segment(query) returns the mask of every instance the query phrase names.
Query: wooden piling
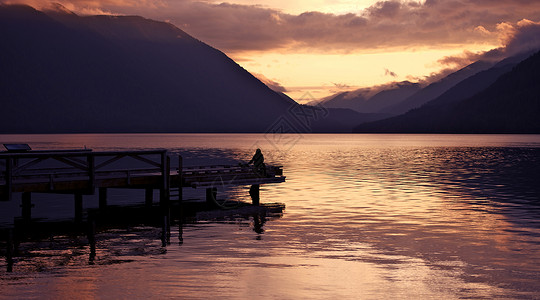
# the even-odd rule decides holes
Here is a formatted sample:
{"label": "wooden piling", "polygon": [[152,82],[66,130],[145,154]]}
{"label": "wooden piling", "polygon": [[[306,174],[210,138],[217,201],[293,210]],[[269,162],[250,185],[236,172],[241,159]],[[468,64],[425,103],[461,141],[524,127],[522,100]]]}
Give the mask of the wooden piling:
{"label": "wooden piling", "polygon": [[14,245],[13,230],[9,228],[8,233],[7,245],[6,254],[7,272],[12,272],[13,270],[13,266],[14,262],[13,258],[14,250]]}
{"label": "wooden piling", "polygon": [[171,226],[171,221],[170,210],[167,211],[166,228],[166,236],[167,244],[170,244],[171,231],[170,224]]}
{"label": "wooden piling", "polygon": [[183,232],[184,213],[183,192],[184,181],[183,174],[183,159],[181,155],[178,156],[179,159],[178,166],[178,180],[177,184],[178,190],[178,216],[177,216],[179,220],[179,244],[183,243],[183,236],[182,238]]}
{"label": "wooden piling", "polygon": [[180,205],[183,199],[183,184],[184,186],[183,177],[183,172],[182,174],[183,166],[183,159],[181,155],[179,155],[178,158],[179,158],[178,167],[178,173],[177,171],[178,177],[178,185],[177,183],[178,189],[178,197]]}
{"label": "wooden piling", "polygon": [[6,159],[6,180],[5,189],[7,194],[6,198],[8,201],[12,200],[13,180],[13,159],[9,157],[7,158]]}
{"label": "wooden piling", "polygon": [[22,195],[22,206],[21,204],[22,210],[22,217],[25,222],[30,222],[31,220],[31,211],[32,207],[31,198],[31,193],[29,192],[23,192]]}
{"label": "wooden piling", "polygon": [[87,164],[89,183],[89,194],[94,194],[95,192],[96,185],[95,174],[95,156],[91,155],[87,155]]}
{"label": "wooden piling", "polygon": [[102,210],[106,209],[107,205],[107,188],[100,187],[99,190],[99,209]]}
{"label": "wooden piling", "polygon": [[88,223],[87,236],[90,249],[89,258],[89,264],[94,264],[94,262],[96,254],[96,241],[95,237],[96,229],[96,225],[95,220],[91,219]]}
{"label": "wooden piling", "polygon": [[146,188],[145,191],[145,204],[147,207],[151,207],[153,204],[153,192],[154,192],[152,188]]}
{"label": "wooden piling", "polygon": [[179,235],[178,236],[179,240],[179,244],[183,244],[183,219],[181,218],[178,225],[179,229],[178,227],[179,232],[178,230]]}
{"label": "wooden piling", "polygon": [[75,222],[78,222],[76,223],[82,222],[83,212],[83,194],[81,193],[76,193],[75,195],[74,193],[74,197],[75,217]]}
{"label": "wooden piling", "polygon": [[206,188],[206,203],[208,208],[213,208],[217,207],[217,188],[215,187],[208,187],[210,188]]}
{"label": "wooden piling", "polygon": [[163,215],[162,230],[161,235],[162,247],[166,247],[170,242],[170,231],[169,216],[166,214]]}
{"label": "wooden piling", "polygon": [[250,188],[249,193],[252,199],[252,204],[257,206],[260,205],[260,185],[258,184],[252,184]]}
{"label": "wooden piling", "polygon": [[170,195],[170,157],[168,156],[166,152],[164,152],[161,156],[161,179],[162,181],[160,191],[160,205],[164,206],[168,206],[169,205]]}

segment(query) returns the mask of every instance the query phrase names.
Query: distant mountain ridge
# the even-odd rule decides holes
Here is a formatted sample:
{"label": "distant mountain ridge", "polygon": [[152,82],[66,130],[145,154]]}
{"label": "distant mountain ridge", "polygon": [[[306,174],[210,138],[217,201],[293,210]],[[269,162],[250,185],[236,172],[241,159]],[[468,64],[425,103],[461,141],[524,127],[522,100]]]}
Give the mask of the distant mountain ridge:
{"label": "distant mountain ridge", "polygon": [[[136,16],[78,16],[60,6],[56,9],[43,12],[24,5],[0,5],[0,98],[2,103],[1,133],[125,132],[267,132],[281,118],[290,114],[291,106],[297,105],[292,99],[273,91],[220,51],[207,45],[168,23],[155,21]],[[314,128],[292,127],[310,131],[347,131],[360,120],[375,120],[370,117],[351,112],[328,110],[325,117],[309,123]]]}
{"label": "distant mountain ridge", "polygon": [[[489,70],[477,74],[455,86],[455,88],[438,98],[417,109],[412,110],[402,115],[383,120],[362,124],[355,128],[354,132],[396,133],[540,133],[540,52],[538,52],[517,64],[523,55],[510,58],[498,64]],[[475,87],[475,91],[462,92],[468,87]],[[485,89],[482,85],[488,85]]]}
{"label": "distant mountain ridge", "polygon": [[535,52],[525,52],[507,58],[500,61],[488,69],[479,72],[463,80],[448,90],[438,97],[425,104],[431,106],[436,105],[444,105],[464,100],[467,98],[471,97],[492,85],[500,76],[510,71],[518,64],[526,59]]}
{"label": "distant mountain ridge", "polygon": [[456,84],[469,77],[479,72],[490,68],[493,64],[489,62],[481,61],[477,61],[437,81],[430,84],[404,100],[386,108],[380,111],[384,113],[401,114],[406,112],[412,109],[417,108],[441,95]]}
{"label": "distant mountain ridge", "polygon": [[413,83],[408,81],[391,83],[379,86],[363,88],[353,91],[343,92],[326,98],[319,102],[323,106],[335,108],[349,108],[357,111],[361,113],[377,113],[385,115],[397,115],[402,114],[412,109],[417,108],[438,97],[460,82],[482,71],[489,69],[494,63],[482,60],[473,63],[457,71],[450,74],[445,77],[426,86],[423,86],[419,83]]}
{"label": "distant mountain ridge", "polygon": [[319,102],[320,104],[330,108],[347,108],[352,109],[361,113],[380,113],[383,109],[401,102],[421,89],[420,84],[404,81],[376,87],[364,88],[348,92],[343,92],[325,99]]}

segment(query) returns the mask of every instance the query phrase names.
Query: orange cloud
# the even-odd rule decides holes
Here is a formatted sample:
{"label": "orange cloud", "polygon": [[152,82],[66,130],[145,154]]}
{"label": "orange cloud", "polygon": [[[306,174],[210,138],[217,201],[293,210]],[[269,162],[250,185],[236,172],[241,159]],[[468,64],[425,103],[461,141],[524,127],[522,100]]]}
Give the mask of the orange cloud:
{"label": "orange cloud", "polygon": [[[295,15],[257,5],[244,5],[224,3],[218,4],[214,1],[178,0],[1,0],[0,3],[27,3],[38,8],[48,7],[51,3],[58,2],[78,14],[134,14],[158,20],[166,20],[198,38],[237,58],[241,58],[244,51],[276,51],[284,53],[299,52],[334,53],[386,51],[396,49],[412,50],[424,47],[438,48],[453,47],[475,43],[492,45],[496,48],[486,52],[465,51],[460,55],[443,57],[438,62],[444,70],[421,78],[406,77],[410,80],[433,81],[476,60],[497,60],[522,51],[540,48],[540,0],[447,0],[443,1],[429,0],[422,2],[392,0],[380,1],[359,12],[340,15],[311,11]],[[284,91],[283,87],[271,80],[261,77],[262,81],[279,91]],[[393,72],[385,71],[385,76],[395,77]]]}
{"label": "orange cloud", "polygon": [[271,89],[277,92],[284,93],[288,92],[288,90],[282,85],[278,82],[274,80],[268,78],[262,74],[254,73],[251,74],[254,76],[262,82]]}
{"label": "orange cloud", "polygon": [[476,52],[465,51],[460,55],[444,57],[438,61],[441,65],[453,68],[460,68],[473,62],[478,60],[495,61],[523,52],[536,50],[540,49],[540,22],[536,22],[524,19],[515,23],[505,22],[501,22],[494,27],[497,29],[492,32],[486,32],[486,34],[497,36],[501,44],[500,47],[484,52]]}
{"label": "orange cloud", "polygon": [[[439,48],[470,44],[507,45],[520,30],[540,19],[540,1],[532,0],[447,0],[443,1],[429,0],[422,2],[400,0],[380,1],[365,9],[354,13],[340,15],[311,11],[296,15],[257,5],[244,5],[224,3],[217,4],[210,1],[182,0],[53,0],[76,12],[85,14],[95,12],[119,14],[135,14],[158,20],[167,20],[196,37],[228,53],[258,50],[262,51],[275,50],[294,52],[332,52],[377,51],[381,49],[408,49],[422,47],[434,47]],[[33,0],[0,0],[0,2],[28,2],[32,4],[48,2]]]}

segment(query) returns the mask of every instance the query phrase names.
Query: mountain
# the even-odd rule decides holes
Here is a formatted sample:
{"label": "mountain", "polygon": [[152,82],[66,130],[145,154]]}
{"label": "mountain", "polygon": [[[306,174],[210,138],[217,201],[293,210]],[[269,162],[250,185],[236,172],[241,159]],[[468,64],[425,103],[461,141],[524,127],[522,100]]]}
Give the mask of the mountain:
{"label": "mountain", "polygon": [[378,113],[385,108],[396,104],[402,101],[421,89],[419,83],[413,83],[406,81],[403,82],[397,82],[386,85],[364,88],[349,92],[344,92],[330,97],[320,102],[320,105],[330,108],[347,108],[355,110],[362,113]]}
{"label": "mountain", "polygon": [[402,114],[412,109],[417,108],[430,101],[440,96],[447,91],[460,82],[476,74],[493,66],[493,63],[484,61],[478,61],[467,66],[447,76],[440,80],[423,87],[418,83],[413,83],[406,81],[393,83],[386,85],[364,88],[353,91],[340,93],[329,97],[318,103],[330,108],[349,108],[362,113],[377,113],[382,115],[390,116]]}
{"label": "mountain", "polygon": [[506,58],[502,60],[489,69],[479,72],[462,81],[451,88],[440,96],[431,101],[427,102],[426,105],[433,106],[450,104],[454,102],[458,102],[473,96],[478,93],[487,88],[497,80],[502,75],[510,71],[519,63],[526,59],[534,53],[533,51],[529,51]]}
{"label": "mountain", "polygon": [[[126,132],[267,132],[283,116],[288,114],[296,104],[292,99],[273,91],[220,51],[207,45],[168,23],[155,21],[136,16],[78,16],[59,6],[54,10],[40,11],[21,5],[0,5],[0,96],[2,107],[0,133]],[[351,130],[353,118],[349,112],[327,110],[324,119],[316,120],[320,130]],[[355,118],[369,120],[356,113]],[[342,118],[349,120],[346,128]]]}
{"label": "mountain", "polygon": [[[354,132],[399,132],[422,133],[540,133],[540,52],[537,52],[497,78],[491,85],[470,97],[460,100],[460,96],[453,99],[448,95],[435,100],[417,109],[412,110],[405,114],[385,120],[362,124],[355,128]],[[470,82],[463,82],[463,88],[480,79],[471,77]],[[477,74],[480,77],[494,74],[487,72],[486,74]],[[505,66],[498,64],[498,71]],[[448,93],[457,93],[457,85],[456,90]]]}
{"label": "mountain", "polygon": [[465,79],[479,72],[490,68],[493,64],[489,62],[482,61],[478,61],[467,66],[447,76],[440,80],[430,84],[404,100],[384,108],[378,112],[398,115],[404,113],[412,109],[417,108],[430,101],[438,97],[455,85]]}

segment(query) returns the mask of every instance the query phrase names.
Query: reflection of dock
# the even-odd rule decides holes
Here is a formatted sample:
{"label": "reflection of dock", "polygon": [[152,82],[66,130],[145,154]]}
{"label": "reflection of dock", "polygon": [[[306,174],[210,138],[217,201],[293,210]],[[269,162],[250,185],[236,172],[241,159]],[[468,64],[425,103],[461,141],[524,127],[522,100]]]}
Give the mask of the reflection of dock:
{"label": "reflection of dock", "polygon": [[[96,152],[89,150],[72,150],[70,151],[48,151],[6,152],[0,153],[0,200],[10,201],[15,193],[22,194],[22,219],[16,219],[14,227],[0,231],[0,239],[4,245],[0,251],[4,249],[8,271],[13,270],[14,258],[18,256],[20,243],[29,240],[40,240],[44,237],[67,234],[66,229],[76,235],[86,235],[89,248],[90,263],[93,263],[96,253],[96,234],[105,229],[143,224],[161,228],[162,248],[170,242],[171,223],[177,220],[180,242],[182,242],[182,228],[187,219],[216,219],[241,216],[253,219],[254,231],[260,234],[264,223],[268,214],[282,214],[283,204],[259,205],[259,184],[285,182],[281,167],[267,166],[264,174],[247,165],[221,165],[190,167],[184,167],[181,155],[173,158],[176,165],[171,169],[171,157],[166,150],[144,151]],[[37,222],[31,218],[32,193],[74,194],[75,222],[68,223]],[[107,192],[108,188],[123,189],[145,189],[145,205],[128,207],[107,206]],[[252,204],[236,201],[219,201],[217,195],[217,187],[249,185]],[[206,188],[206,202],[183,201],[183,188]],[[99,209],[87,209],[87,221],[83,223],[83,195],[92,195],[98,192]],[[160,192],[159,205],[153,205],[153,196],[156,189]]]}
{"label": "reflection of dock", "polygon": [[[42,257],[42,253],[47,252],[47,265],[51,268],[62,267],[66,259],[80,261],[75,256],[86,256],[88,264],[111,264],[111,259],[115,262],[121,262],[123,258],[122,253],[117,253],[111,258],[109,253],[127,248],[115,246],[115,242],[128,243],[130,247],[128,256],[166,253],[163,249],[171,244],[171,233],[176,233],[178,243],[182,245],[184,241],[183,234],[186,224],[196,223],[200,221],[223,222],[248,225],[256,233],[255,238],[260,240],[266,221],[282,217],[284,204],[264,204],[257,206],[244,203],[232,209],[204,211],[204,203],[196,202],[188,202],[181,205],[175,201],[166,211],[160,206],[135,205],[121,206],[110,205],[105,209],[89,209],[87,222],[27,220],[17,218],[13,227],[8,229],[0,229],[0,255],[5,257],[7,271],[11,272],[15,269],[23,272],[28,269],[29,264],[18,263],[24,261],[39,265]],[[63,263],[55,265],[55,260]],[[70,253],[69,257],[65,256],[66,251]],[[137,247],[132,247],[133,243],[137,243]],[[160,247],[157,242],[161,241]]]}
{"label": "reflection of dock", "polygon": [[102,208],[107,206],[107,188],[146,189],[145,203],[152,205],[153,190],[160,190],[160,204],[167,207],[171,201],[182,201],[182,191],[183,187],[206,188],[206,199],[208,204],[221,205],[216,199],[216,188],[220,186],[251,185],[250,193],[254,205],[259,205],[259,184],[277,183],[285,181],[281,167],[267,167],[266,175],[259,174],[253,167],[242,165],[229,165],[190,167],[183,167],[182,157],[178,155],[178,164],[171,170],[171,158],[166,150],[144,151],[96,152],[89,150],[74,150],[70,151],[33,151],[18,153],[6,152],[0,153],[0,199],[11,200],[14,193],[22,193],[23,218],[29,217],[31,209],[31,193],[44,193],[73,194],[75,205],[75,220],[82,220],[82,195],[93,195],[97,189],[99,196],[99,206]]}

